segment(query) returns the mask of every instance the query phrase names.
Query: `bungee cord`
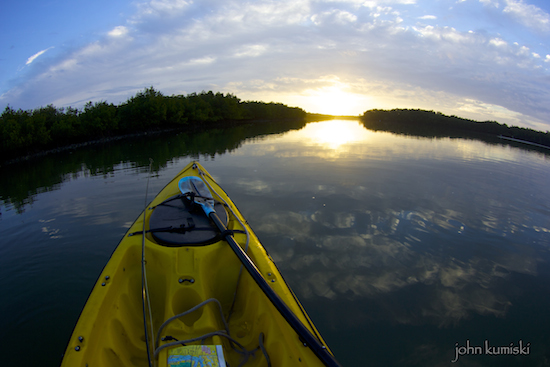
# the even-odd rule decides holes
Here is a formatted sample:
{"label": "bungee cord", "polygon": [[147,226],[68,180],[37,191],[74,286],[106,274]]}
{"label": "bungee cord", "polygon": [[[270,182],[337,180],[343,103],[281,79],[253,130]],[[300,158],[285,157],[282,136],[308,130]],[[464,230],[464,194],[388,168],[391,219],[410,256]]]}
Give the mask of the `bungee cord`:
{"label": "bungee cord", "polygon": [[[233,338],[230,334],[228,323],[223,313],[223,309],[220,302],[214,298],[210,298],[183,312],[167,319],[160,327],[157,334],[157,338],[155,342],[155,349],[154,356],[155,362],[158,357],[159,353],[164,349],[198,341],[204,342],[207,339],[216,336],[224,337],[228,339],[233,350],[243,356],[238,366],[243,366],[251,356],[254,356],[255,351],[260,349],[266,360],[269,367],[271,366],[270,358],[263,344],[264,334],[260,333],[258,342],[259,346],[252,350],[247,350],[243,345]],[[214,331],[200,336],[191,338],[184,340],[178,340],[164,344],[159,346],[160,340],[173,340],[173,337],[167,336],[161,339],[160,336],[164,328],[171,322],[195,311],[209,303],[216,303],[219,311],[221,320],[224,326],[225,330]]]}

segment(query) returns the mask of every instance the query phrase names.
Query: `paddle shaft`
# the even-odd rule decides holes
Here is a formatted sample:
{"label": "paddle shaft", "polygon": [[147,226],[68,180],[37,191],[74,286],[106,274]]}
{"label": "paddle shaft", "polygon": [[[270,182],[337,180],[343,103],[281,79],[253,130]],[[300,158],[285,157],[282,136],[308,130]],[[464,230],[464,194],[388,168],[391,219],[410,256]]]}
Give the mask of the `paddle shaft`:
{"label": "paddle shaft", "polygon": [[[276,308],[285,319],[301,338],[305,345],[307,345],[326,366],[335,367],[340,367],[340,365],[336,360],[320,342],[304,325],[288,307],[270,286],[247,254],[235,240],[231,234],[226,234],[225,239],[251,276]],[[228,230],[214,211],[209,214],[210,218],[222,233]]]}

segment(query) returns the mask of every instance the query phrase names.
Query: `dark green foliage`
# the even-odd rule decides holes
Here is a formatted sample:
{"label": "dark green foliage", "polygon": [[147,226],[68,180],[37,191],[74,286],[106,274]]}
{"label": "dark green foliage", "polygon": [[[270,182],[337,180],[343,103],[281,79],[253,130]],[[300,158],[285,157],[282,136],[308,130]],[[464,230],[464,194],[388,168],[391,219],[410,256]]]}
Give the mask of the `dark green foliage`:
{"label": "dark green foliage", "polygon": [[188,99],[183,96],[174,96],[165,98],[166,108],[166,120],[169,125],[183,125],[187,123],[188,119],[187,112],[189,108]]}
{"label": "dark green foliage", "polygon": [[244,105],[245,114],[247,118],[254,119],[273,119],[306,118],[306,113],[302,109],[295,107],[288,107],[285,105],[278,103],[274,103],[272,102],[267,104],[262,102],[246,102]]}
{"label": "dark green foliage", "polygon": [[1,147],[2,151],[20,151],[25,148],[35,145],[44,145],[49,143],[51,139],[47,125],[52,126],[55,121],[55,116],[51,116],[50,106],[32,111],[14,110],[8,106],[4,111],[1,117],[0,124],[0,129]]}
{"label": "dark green foliage", "polygon": [[79,110],[69,107],[65,110],[61,109],[62,113],[58,114],[58,118],[54,122],[50,129],[50,133],[52,140],[60,144],[67,144],[74,140],[81,135],[81,119],[79,116]]}
{"label": "dark green foliage", "polygon": [[30,111],[15,110],[8,106],[0,117],[0,152],[3,160],[69,144],[90,140],[143,131],[176,128],[186,125],[193,129],[208,128],[237,121],[305,118],[306,114],[302,109],[288,107],[282,104],[257,102],[242,102],[235,95],[209,92],[194,93],[186,96],[165,96],[151,87],[139,92],[135,96],[118,106],[103,101],[86,103],[82,111],[71,107],[58,109],[51,105]]}
{"label": "dark green foliage", "polygon": [[160,92],[156,91],[152,88],[146,88],[143,92],[139,92],[133,97],[119,107],[119,111],[121,123],[121,129],[126,131],[145,128],[153,126],[160,126],[166,124],[167,114],[167,107],[164,96]]}
{"label": "dark green foliage", "polygon": [[548,146],[550,146],[550,132],[542,132],[526,128],[514,127],[509,127],[505,124],[500,124],[495,121],[489,121],[479,122],[461,118],[454,116],[447,116],[439,112],[420,110],[407,109],[379,110],[367,110],[362,117],[362,121],[366,128],[374,130],[380,130],[393,132],[401,134],[431,137],[448,137],[479,138],[486,140],[488,137],[495,138],[500,135]]}
{"label": "dark green foliage", "polygon": [[212,106],[207,102],[211,99],[204,92],[198,95],[194,93],[187,96],[188,102],[188,116],[189,120],[195,123],[200,125],[208,122],[212,122],[217,120],[216,116],[214,116],[214,111]]}
{"label": "dark green foliage", "polygon": [[80,122],[83,133],[87,136],[108,136],[113,134],[118,130],[119,122],[119,117],[117,113],[117,107],[104,101],[98,102],[94,104],[90,100],[85,106],[83,111],[80,115]]}

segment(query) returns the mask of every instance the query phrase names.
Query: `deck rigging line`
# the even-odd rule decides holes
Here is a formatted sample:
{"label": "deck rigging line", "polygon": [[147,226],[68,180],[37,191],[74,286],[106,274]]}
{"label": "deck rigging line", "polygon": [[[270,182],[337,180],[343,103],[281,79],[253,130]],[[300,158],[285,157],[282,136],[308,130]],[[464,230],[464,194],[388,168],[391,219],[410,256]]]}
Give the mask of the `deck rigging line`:
{"label": "deck rigging line", "polygon": [[[268,366],[271,366],[270,358],[263,344],[264,334],[260,333],[258,342],[259,346],[256,348],[248,351],[244,346],[232,337],[231,338],[228,323],[223,313],[223,309],[221,303],[216,298],[210,298],[200,303],[184,312],[171,317],[164,322],[160,327],[158,331],[154,346],[155,350],[154,355],[154,359],[156,360],[161,350],[198,341],[204,342],[204,340],[215,336],[224,337],[228,339],[233,350],[242,356],[239,366],[244,365],[250,357],[253,357],[255,352],[259,349],[266,359]],[[167,336],[161,339],[160,336],[164,328],[171,322],[195,311],[209,303],[213,303],[217,304],[221,320],[224,326],[224,330],[220,330],[212,332],[196,337],[184,340],[178,340],[163,345],[159,345],[161,341],[176,339],[170,336]]]}
{"label": "deck rigging line", "polygon": [[147,200],[149,181],[151,174],[153,160],[149,158],[150,163],[148,171],[143,216],[143,221],[142,228],[143,232],[142,239],[142,257],[141,261],[142,279],[142,297],[143,315],[145,339],[148,363],[149,367],[153,367],[153,363],[151,357],[149,336],[147,324],[147,308],[149,315],[149,320],[151,327],[151,341],[155,341],[154,335],[152,314],[146,273],[145,248],[145,239],[146,233],[145,226],[145,222],[148,200]]}

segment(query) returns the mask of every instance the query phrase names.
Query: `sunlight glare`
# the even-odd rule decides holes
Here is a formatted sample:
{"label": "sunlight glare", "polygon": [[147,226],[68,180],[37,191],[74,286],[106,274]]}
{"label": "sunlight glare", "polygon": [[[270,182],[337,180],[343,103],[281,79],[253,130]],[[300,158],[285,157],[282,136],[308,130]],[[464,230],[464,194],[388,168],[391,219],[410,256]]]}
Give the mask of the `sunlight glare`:
{"label": "sunlight glare", "polygon": [[331,84],[314,89],[308,89],[302,92],[301,96],[298,97],[298,104],[308,112],[338,116],[358,116],[368,109],[372,102],[370,97],[365,95],[355,93],[351,91],[351,86],[340,81],[338,77],[325,78],[318,81]]}
{"label": "sunlight glare", "polygon": [[354,143],[366,140],[372,133],[365,129],[358,121],[336,120],[330,120],[316,123],[311,123],[302,131],[306,139],[317,145],[321,145],[332,150],[341,150],[343,146]]}
{"label": "sunlight glare", "polygon": [[365,111],[366,97],[361,96],[344,91],[340,86],[331,86],[308,92],[312,112],[337,116],[352,115],[358,115]]}

